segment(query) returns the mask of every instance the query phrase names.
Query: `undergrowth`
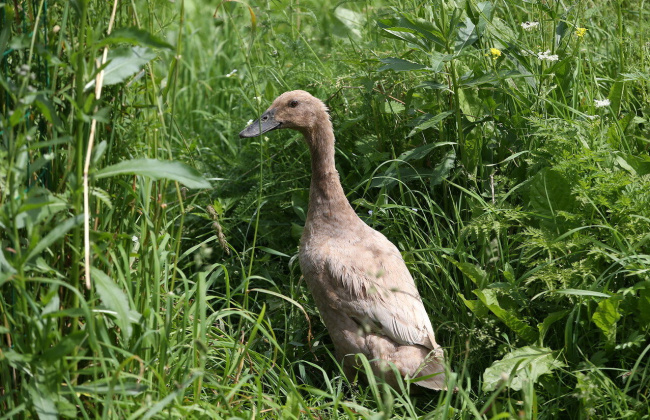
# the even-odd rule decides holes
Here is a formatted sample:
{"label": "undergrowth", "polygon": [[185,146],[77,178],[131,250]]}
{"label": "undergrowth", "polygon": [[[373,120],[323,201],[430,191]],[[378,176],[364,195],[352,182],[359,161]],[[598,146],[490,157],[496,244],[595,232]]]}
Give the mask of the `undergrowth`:
{"label": "undergrowth", "polygon": [[[644,1],[487,1],[231,2],[167,1],[107,2],[34,0],[0,3],[0,132],[0,412],[3,418],[532,418],[649,418],[650,374],[650,205],[648,12]],[[407,380],[396,390],[377,383],[349,383],[334,359],[330,340],[300,274],[296,255],[308,203],[309,155],[298,134],[283,132],[256,139],[239,139],[237,133],[282,91],[302,88],[327,102],[337,135],[337,163],[343,186],[359,216],[397,245],[412,272],[449,363],[452,391],[409,396]]]}

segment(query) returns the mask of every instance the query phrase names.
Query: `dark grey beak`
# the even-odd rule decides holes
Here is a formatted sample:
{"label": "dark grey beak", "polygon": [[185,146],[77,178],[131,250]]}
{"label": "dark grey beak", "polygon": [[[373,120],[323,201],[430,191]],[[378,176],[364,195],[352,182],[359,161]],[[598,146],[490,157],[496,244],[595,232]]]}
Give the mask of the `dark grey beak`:
{"label": "dark grey beak", "polygon": [[282,123],[275,120],[274,115],[276,110],[267,110],[260,119],[256,120],[239,133],[240,138],[248,138],[255,137],[275,129],[279,129]]}

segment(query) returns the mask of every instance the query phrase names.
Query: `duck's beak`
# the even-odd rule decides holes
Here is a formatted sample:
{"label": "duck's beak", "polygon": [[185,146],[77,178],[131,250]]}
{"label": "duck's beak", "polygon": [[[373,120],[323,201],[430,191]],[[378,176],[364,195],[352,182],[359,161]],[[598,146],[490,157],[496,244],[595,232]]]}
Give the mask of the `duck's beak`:
{"label": "duck's beak", "polygon": [[279,129],[282,123],[275,120],[275,109],[270,109],[265,112],[260,118],[249,125],[243,130],[239,134],[240,138],[248,138],[255,137],[275,129]]}

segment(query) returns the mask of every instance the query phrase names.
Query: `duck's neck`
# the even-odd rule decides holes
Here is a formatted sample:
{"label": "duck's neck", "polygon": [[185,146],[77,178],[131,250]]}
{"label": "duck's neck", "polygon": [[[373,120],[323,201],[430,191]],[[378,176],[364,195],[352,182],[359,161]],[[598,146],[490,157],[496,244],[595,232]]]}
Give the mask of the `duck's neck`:
{"label": "duck's neck", "polygon": [[333,222],[342,221],[352,216],[356,216],[346,197],[340,182],[339,175],[335,167],[334,135],[331,123],[328,119],[327,121],[317,126],[312,130],[303,133],[307,140],[310,150],[312,175],[310,189],[308,219],[320,218]]}

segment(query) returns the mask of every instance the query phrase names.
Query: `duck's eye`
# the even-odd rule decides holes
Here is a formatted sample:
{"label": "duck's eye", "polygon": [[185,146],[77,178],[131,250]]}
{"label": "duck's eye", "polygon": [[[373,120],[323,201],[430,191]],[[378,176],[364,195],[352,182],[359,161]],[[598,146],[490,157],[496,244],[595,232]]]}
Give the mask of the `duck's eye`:
{"label": "duck's eye", "polygon": [[298,106],[299,102],[296,100],[292,100],[291,102],[290,100],[289,107],[294,108]]}

